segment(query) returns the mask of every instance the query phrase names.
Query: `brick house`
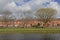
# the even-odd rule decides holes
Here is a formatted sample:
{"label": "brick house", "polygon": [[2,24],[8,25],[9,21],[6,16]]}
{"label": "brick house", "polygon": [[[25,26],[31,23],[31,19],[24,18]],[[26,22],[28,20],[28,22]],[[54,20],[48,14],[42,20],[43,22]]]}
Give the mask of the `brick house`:
{"label": "brick house", "polygon": [[[40,26],[45,27],[44,22],[36,20],[30,20],[26,21],[20,20],[10,20],[6,22],[4,21],[0,21],[0,27],[28,27],[29,28],[33,26],[34,25],[38,25],[39,22]],[[60,26],[60,19],[55,19],[57,20],[53,20],[49,22],[48,21],[48,26]]]}

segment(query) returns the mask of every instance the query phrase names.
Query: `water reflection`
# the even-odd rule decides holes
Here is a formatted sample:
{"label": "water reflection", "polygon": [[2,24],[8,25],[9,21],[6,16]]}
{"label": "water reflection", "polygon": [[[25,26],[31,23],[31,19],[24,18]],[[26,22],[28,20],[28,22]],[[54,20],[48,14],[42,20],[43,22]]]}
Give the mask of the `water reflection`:
{"label": "water reflection", "polygon": [[60,40],[60,34],[26,34],[24,38],[24,40]]}
{"label": "water reflection", "polygon": [[0,40],[24,40],[24,35],[22,34],[0,34]]}
{"label": "water reflection", "polygon": [[0,40],[60,40],[60,34],[0,34]]}

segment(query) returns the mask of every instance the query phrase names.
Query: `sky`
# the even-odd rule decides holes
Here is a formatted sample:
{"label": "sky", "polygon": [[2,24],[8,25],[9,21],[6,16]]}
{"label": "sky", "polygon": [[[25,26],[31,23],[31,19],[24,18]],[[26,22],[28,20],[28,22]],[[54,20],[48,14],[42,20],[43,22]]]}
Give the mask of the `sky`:
{"label": "sky", "polygon": [[60,5],[60,0],[54,0],[54,1],[59,3]]}
{"label": "sky", "polygon": [[[57,16],[56,14],[57,18],[60,18],[60,0],[0,0],[0,16],[1,16],[3,11],[6,10],[10,10],[8,11],[12,12],[12,14],[8,16],[11,17],[13,16],[13,18],[16,17],[17,19],[28,18],[35,18],[36,16],[35,17],[34,12],[40,8],[45,7],[53,8],[57,10]],[[28,11],[31,11],[31,13],[28,13]]]}

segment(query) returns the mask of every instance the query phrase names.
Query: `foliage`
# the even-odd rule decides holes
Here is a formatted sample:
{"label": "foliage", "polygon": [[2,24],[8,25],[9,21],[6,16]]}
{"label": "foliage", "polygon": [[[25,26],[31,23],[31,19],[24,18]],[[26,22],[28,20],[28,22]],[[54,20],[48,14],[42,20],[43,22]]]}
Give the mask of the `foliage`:
{"label": "foliage", "polygon": [[34,13],[36,14],[38,18],[37,19],[42,21],[46,24],[48,23],[46,22],[52,21],[50,20],[57,18],[55,16],[57,12],[55,9],[49,8],[42,8],[36,11],[38,12]]}

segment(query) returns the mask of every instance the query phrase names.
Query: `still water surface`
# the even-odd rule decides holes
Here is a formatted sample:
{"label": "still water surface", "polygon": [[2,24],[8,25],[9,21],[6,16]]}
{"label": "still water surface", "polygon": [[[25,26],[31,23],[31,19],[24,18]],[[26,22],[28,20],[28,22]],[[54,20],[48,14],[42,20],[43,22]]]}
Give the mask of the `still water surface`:
{"label": "still water surface", "polygon": [[60,34],[0,34],[0,40],[60,40]]}

